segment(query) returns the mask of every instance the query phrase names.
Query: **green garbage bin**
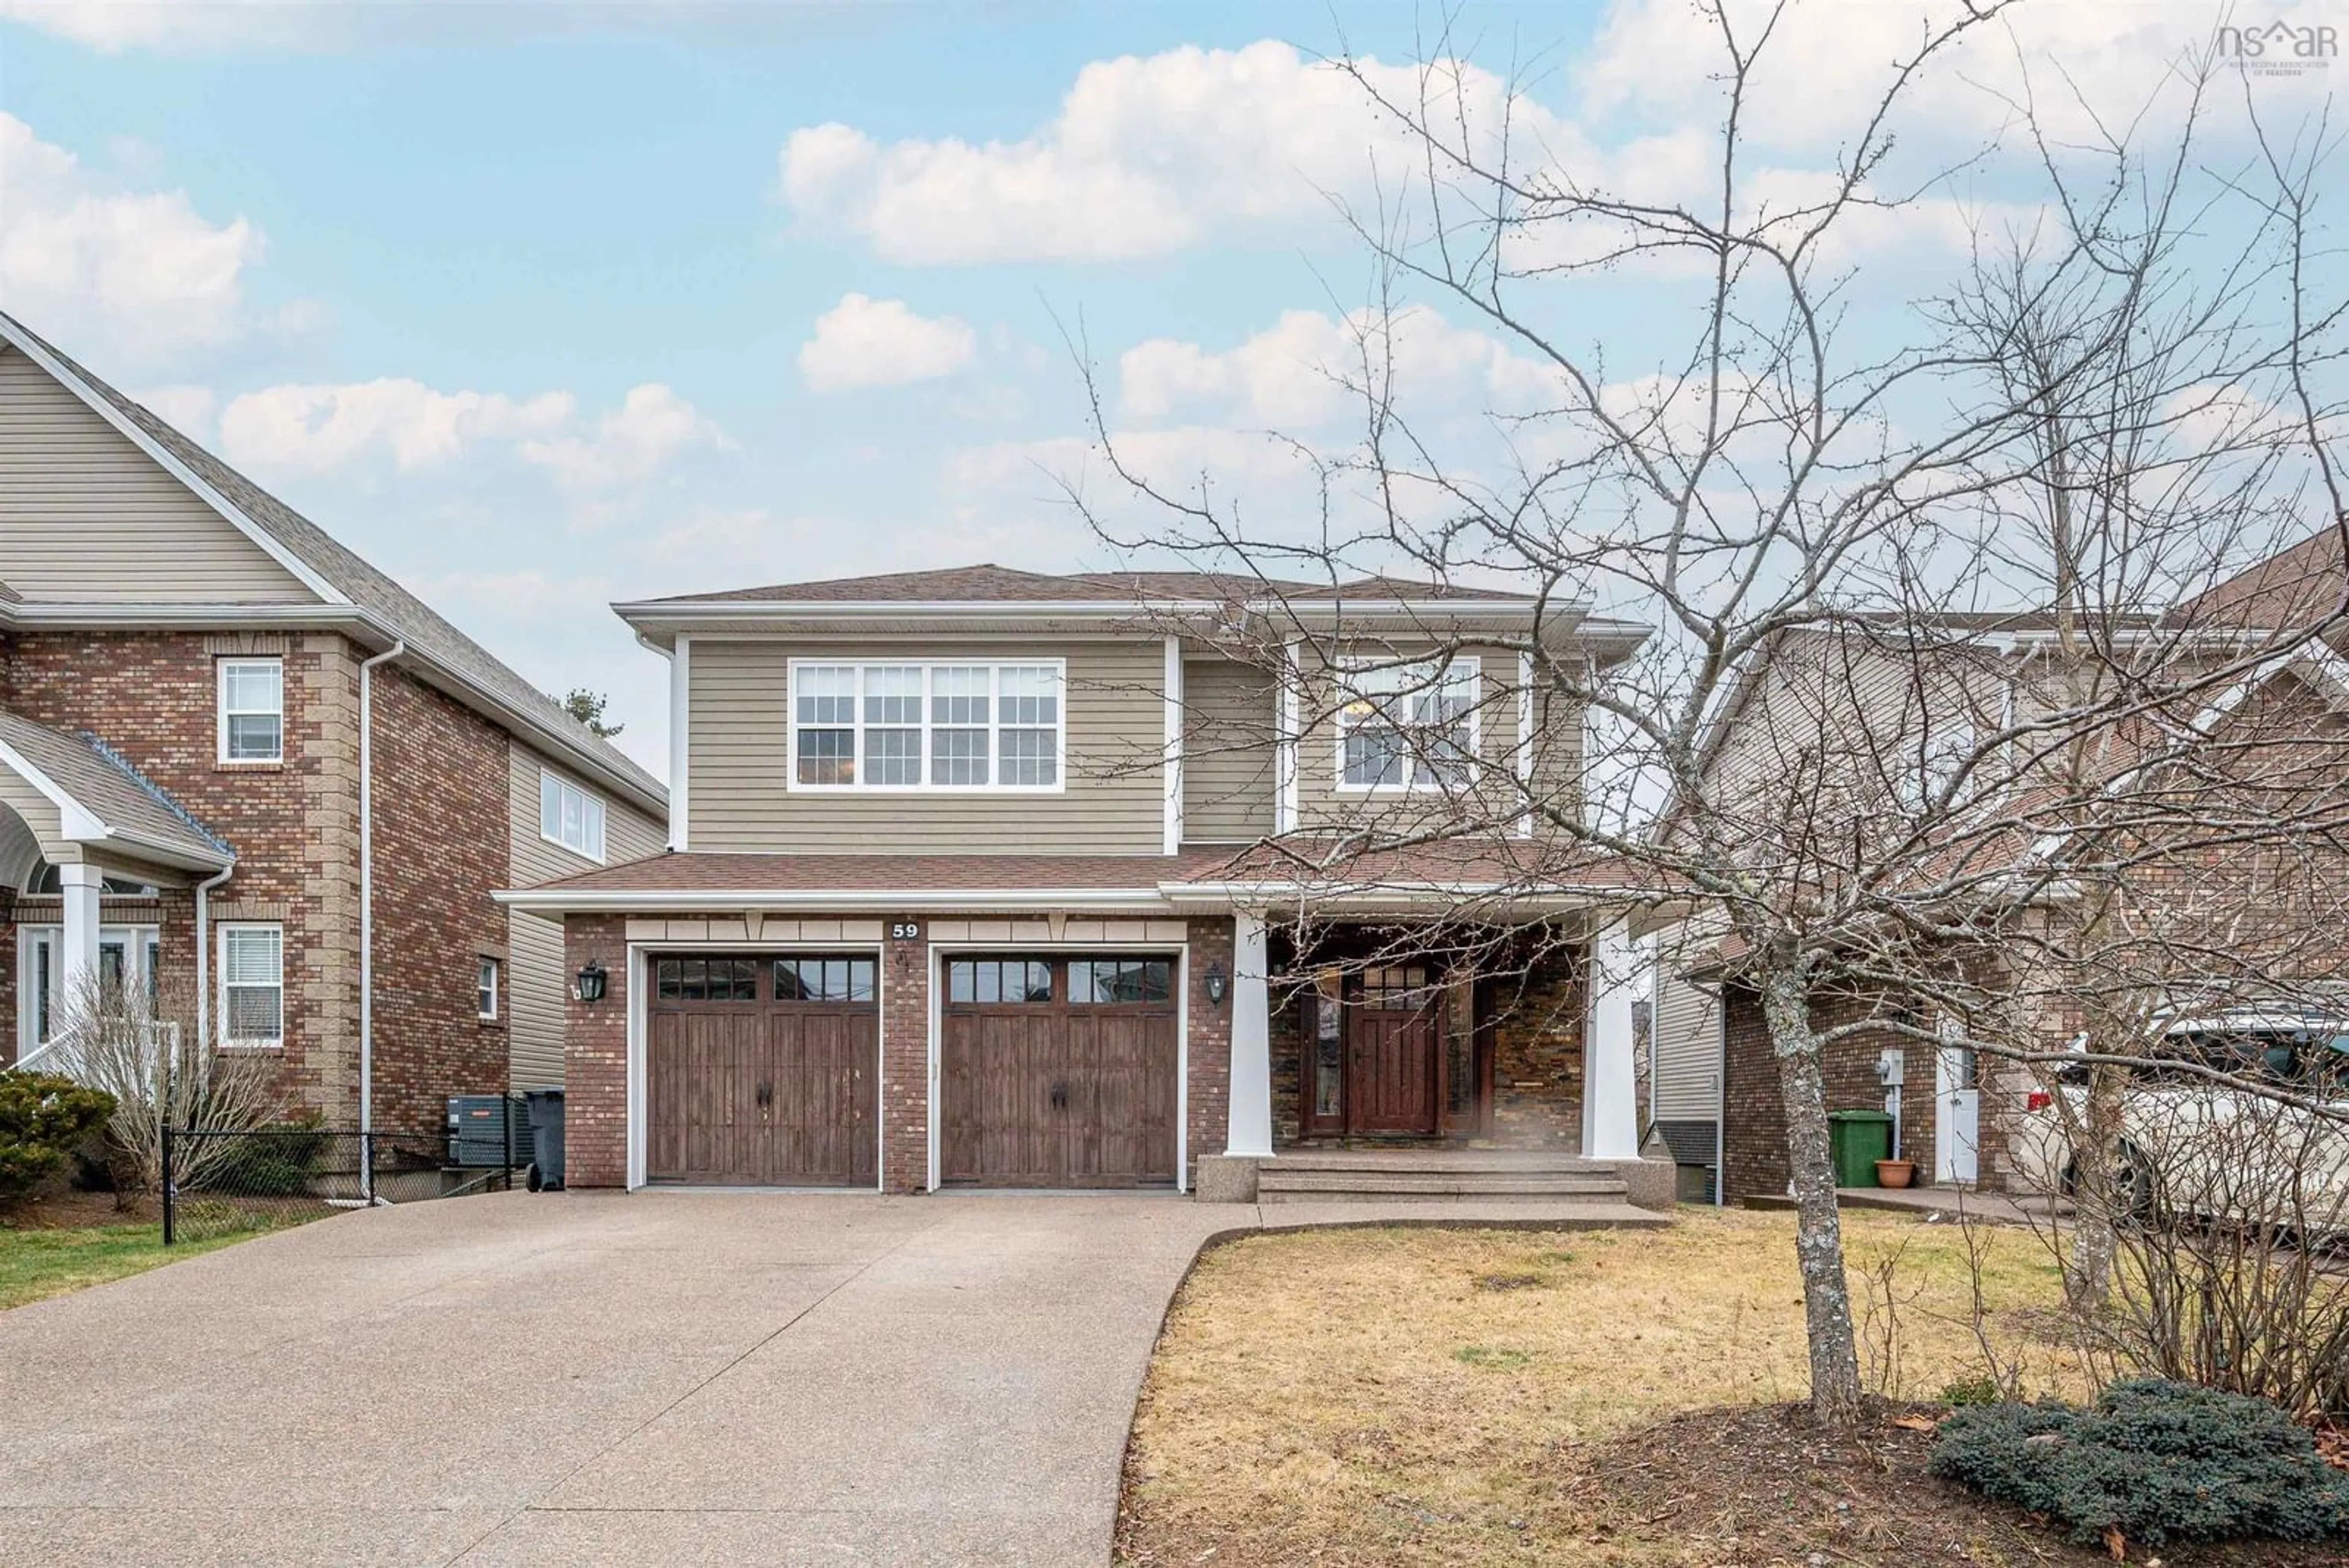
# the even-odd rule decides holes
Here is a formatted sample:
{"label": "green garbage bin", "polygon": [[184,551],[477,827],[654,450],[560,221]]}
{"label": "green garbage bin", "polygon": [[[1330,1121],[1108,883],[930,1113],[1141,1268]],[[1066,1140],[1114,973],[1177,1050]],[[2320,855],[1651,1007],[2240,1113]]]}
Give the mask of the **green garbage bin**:
{"label": "green garbage bin", "polygon": [[1893,1116],[1881,1110],[1839,1110],[1828,1112],[1831,1158],[1838,1188],[1870,1188],[1878,1186],[1874,1162],[1890,1158]]}

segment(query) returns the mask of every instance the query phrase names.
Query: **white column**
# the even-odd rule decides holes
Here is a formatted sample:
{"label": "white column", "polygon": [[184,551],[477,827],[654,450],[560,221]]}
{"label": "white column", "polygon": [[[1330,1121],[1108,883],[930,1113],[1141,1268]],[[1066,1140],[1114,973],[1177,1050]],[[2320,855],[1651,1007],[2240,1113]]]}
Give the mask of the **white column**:
{"label": "white column", "polygon": [[1234,970],[1229,994],[1230,1022],[1229,1126],[1226,1153],[1232,1156],[1270,1157],[1273,1153],[1269,1042],[1268,958],[1266,929],[1262,916],[1249,910],[1235,913]]}
{"label": "white column", "polygon": [[1170,857],[1179,852],[1184,836],[1184,737],[1185,703],[1181,639],[1170,636],[1164,639],[1164,810],[1163,851]]}
{"label": "white column", "polygon": [[63,1002],[59,1017],[74,1019],[92,996],[98,967],[101,871],[98,866],[85,862],[69,862],[59,866],[63,901],[61,984]]}
{"label": "white column", "polygon": [[681,633],[676,637],[670,662],[668,804],[668,847],[680,853],[688,849],[688,826],[689,801],[688,741],[690,725],[690,638]]}
{"label": "white column", "polygon": [[1626,921],[1619,917],[1599,929],[1590,944],[1591,966],[1587,978],[1588,999],[1586,1023],[1582,1152],[1586,1158],[1617,1159],[1639,1157],[1632,1005],[1639,971],[1637,953]]}

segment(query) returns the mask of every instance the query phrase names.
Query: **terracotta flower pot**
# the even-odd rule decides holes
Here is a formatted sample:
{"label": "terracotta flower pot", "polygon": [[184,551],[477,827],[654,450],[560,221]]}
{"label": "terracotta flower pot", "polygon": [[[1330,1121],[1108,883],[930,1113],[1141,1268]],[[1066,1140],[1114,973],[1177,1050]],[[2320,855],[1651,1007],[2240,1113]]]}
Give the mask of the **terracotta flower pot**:
{"label": "terracotta flower pot", "polygon": [[1912,1161],[1905,1159],[1882,1159],[1874,1162],[1876,1174],[1880,1187],[1889,1189],[1905,1189],[1911,1185],[1915,1168]]}

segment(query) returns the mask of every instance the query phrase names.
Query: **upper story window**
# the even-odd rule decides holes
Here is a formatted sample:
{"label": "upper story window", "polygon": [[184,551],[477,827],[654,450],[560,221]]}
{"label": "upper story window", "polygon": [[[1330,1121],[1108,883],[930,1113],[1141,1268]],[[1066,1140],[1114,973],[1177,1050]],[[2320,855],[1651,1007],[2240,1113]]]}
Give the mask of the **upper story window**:
{"label": "upper story window", "polygon": [[1478,659],[1455,657],[1448,659],[1349,665],[1339,671],[1338,784],[1344,789],[1438,789],[1467,784],[1479,748],[1476,691],[1481,671]]}
{"label": "upper story window", "polygon": [[605,806],[599,796],[543,768],[541,774],[541,830],[542,837],[599,863],[605,859]]}
{"label": "upper story window", "polygon": [[1008,662],[854,662],[793,659],[790,666],[792,713],[790,787],[796,790],[1059,791],[1065,781],[1062,660]]}
{"label": "upper story window", "polygon": [[217,661],[218,711],[218,758],[226,763],[273,763],[284,760],[283,665],[280,658],[227,658]]}

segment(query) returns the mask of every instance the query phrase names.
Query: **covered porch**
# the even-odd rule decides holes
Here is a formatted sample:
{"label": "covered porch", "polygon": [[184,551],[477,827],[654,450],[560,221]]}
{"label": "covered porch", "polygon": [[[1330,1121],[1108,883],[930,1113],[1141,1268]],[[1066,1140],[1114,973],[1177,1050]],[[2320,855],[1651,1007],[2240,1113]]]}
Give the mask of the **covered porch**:
{"label": "covered porch", "polygon": [[[53,1054],[69,1035],[73,1012],[104,986],[138,986],[152,993],[163,967],[192,966],[200,1030],[206,1000],[202,893],[224,878],[235,863],[234,851],[98,738],[46,726],[0,711],[0,983],[13,981],[15,1006],[1,1023],[16,1066],[61,1065]],[[196,929],[166,944],[167,911],[184,903]]]}
{"label": "covered porch", "polygon": [[1666,1209],[1673,1201],[1674,1168],[1669,1158],[1641,1158],[1632,999],[1639,971],[1630,910],[1595,906],[1469,924],[1449,917],[1309,920],[1242,909],[1235,916],[1229,1127],[1222,1151],[1202,1151],[1198,1196],[1237,1201],[1404,1198],[1543,1199],[1586,1197]]}

